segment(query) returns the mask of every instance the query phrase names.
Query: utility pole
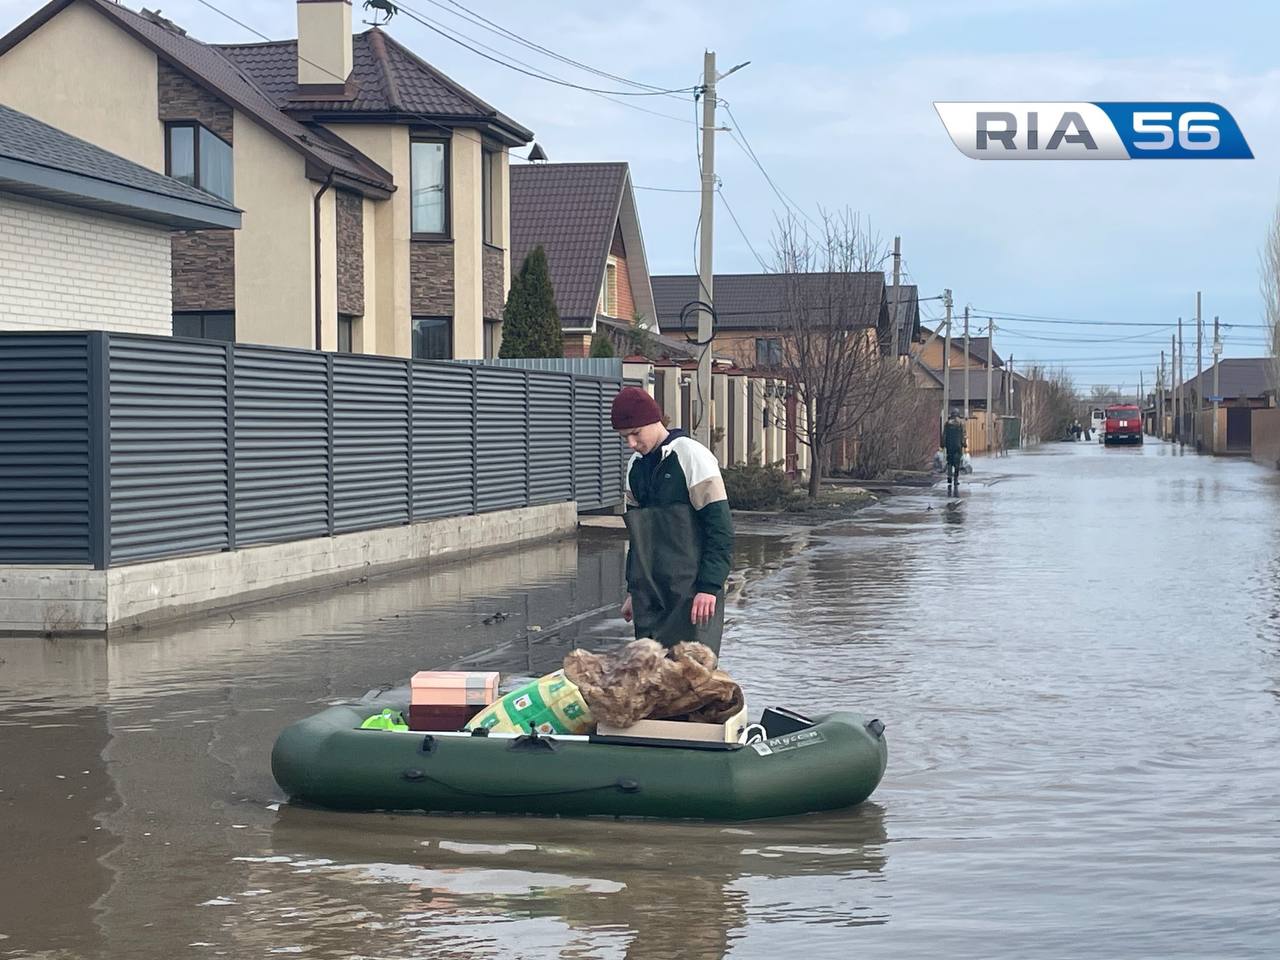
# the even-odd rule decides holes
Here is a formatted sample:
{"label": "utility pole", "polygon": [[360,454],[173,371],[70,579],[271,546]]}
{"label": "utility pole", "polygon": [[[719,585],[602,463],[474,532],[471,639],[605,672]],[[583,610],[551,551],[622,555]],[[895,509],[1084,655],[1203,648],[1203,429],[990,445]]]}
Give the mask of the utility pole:
{"label": "utility pole", "polygon": [[968,421],[970,414],[970,394],[969,371],[970,341],[969,330],[970,308],[966,304],[964,316],[964,358],[963,367],[964,389],[964,418],[966,422],[966,435],[968,430]]}
{"label": "utility pole", "polygon": [[1172,350],[1174,357],[1174,430],[1176,442],[1182,443],[1182,418],[1185,413],[1185,403],[1182,394],[1182,318],[1178,317],[1177,333],[1173,335],[1174,339]]}
{"label": "utility pole", "polygon": [[897,358],[901,338],[900,321],[901,317],[898,308],[900,294],[901,258],[901,237],[895,235],[893,249],[893,283],[892,308],[893,354]]}
{"label": "utility pole", "polygon": [[941,415],[941,419],[944,424],[949,414],[950,400],[950,361],[952,310],[953,303],[951,289],[945,289],[943,296],[945,308],[945,330],[943,368],[943,405]]}
{"label": "utility pole", "polygon": [[1156,434],[1159,439],[1165,439],[1165,401],[1166,397],[1165,382],[1165,353],[1162,348],[1159,371],[1157,377],[1157,387],[1159,418]]}
{"label": "utility pole", "polygon": [[1216,315],[1214,321],[1214,338],[1212,346],[1212,352],[1214,364],[1213,373],[1213,411],[1212,434],[1212,453],[1216,454],[1218,450],[1218,434],[1219,388],[1219,370],[1222,347],[1220,336],[1219,319]]}
{"label": "utility pole", "polygon": [[993,319],[988,322],[988,352],[986,374],[986,412],[988,431],[988,450],[995,446],[994,441],[995,426],[993,400],[993,381],[994,341],[995,323]]}
{"label": "utility pole", "polygon": [[1142,431],[1145,433],[1145,397],[1144,390],[1143,371],[1140,370],[1138,381],[1139,385],[1138,396],[1138,404],[1140,412],[1140,422],[1142,422],[1144,427]]}
{"label": "utility pole", "polygon": [[1201,291],[1196,292],[1196,328],[1197,374],[1195,392],[1195,408],[1192,420],[1193,440],[1195,449],[1199,450],[1201,443],[1201,438],[1200,414],[1203,408],[1203,379],[1202,354],[1203,324],[1201,314]]}
{"label": "utility pole", "polygon": [[[701,93],[703,100],[702,125],[702,148],[699,273],[700,285],[697,299],[710,307],[713,302],[713,235],[715,180],[714,151],[715,147],[716,59],[714,51],[705,51],[704,56],[704,83]],[[694,417],[695,439],[709,448],[711,444],[711,371],[713,324],[710,309],[698,309],[698,340],[700,347],[697,375],[697,411]]]}

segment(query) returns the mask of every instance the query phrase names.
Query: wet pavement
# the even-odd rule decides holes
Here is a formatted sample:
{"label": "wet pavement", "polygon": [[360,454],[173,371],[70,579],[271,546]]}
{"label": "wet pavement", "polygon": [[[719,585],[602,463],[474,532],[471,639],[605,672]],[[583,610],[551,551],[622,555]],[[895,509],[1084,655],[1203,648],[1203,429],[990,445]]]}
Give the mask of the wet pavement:
{"label": "wet pavement", "polygon": [[1280,476],[1246,462],[1202,459],[1160,444],[1116,451],[1081,442],[985,461],[955,499],[937,489],[900,496],[839,526],[740,536],[723,662],[743,683],[753,705],[852,706],[886,721],[891,765],[873,800],[849,812],[743,825],[337,814],[285,806],[267,768],[270,745],[283,725],[374,687],[399,684],[417,668],[484,665],[514,678],[548,672],[573,645],[601,646],[620,638],[621,540],[605,533],[248,608],[104,642],[0,639],[0,957],[442,957],[759,957],[1140,958],[1273,957],[1280,942]]}

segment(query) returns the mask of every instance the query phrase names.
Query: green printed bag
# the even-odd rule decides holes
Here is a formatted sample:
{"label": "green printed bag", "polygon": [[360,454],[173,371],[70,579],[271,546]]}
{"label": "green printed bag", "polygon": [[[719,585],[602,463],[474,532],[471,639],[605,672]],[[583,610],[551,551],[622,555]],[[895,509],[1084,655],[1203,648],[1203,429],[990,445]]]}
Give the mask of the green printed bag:
{"label": "green printed bag", "polygon": [[511,692],[473,717],[466,725],[467,730],[483,728],[493,732],[528,733],[531,727],[541,734],[583,734],[589,732],[593,722],[590,712],[578,689],[561,670],[543,677]]}
{"label": "green printed bag", "polygon": [[391,708],[386,708],[380,713],[366,718],[361,725],[361,729],[375,729],[399,731],[405,731],[409,730],[402,713]]}

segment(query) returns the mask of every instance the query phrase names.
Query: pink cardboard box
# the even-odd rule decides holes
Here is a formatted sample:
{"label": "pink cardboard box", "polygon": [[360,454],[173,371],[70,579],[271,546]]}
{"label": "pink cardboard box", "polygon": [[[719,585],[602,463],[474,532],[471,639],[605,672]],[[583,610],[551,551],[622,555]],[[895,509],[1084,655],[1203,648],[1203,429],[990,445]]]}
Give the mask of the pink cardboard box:
{"label": "pink cardboard box", "polygon": [[420,671],[411,678],[411,705],[470,705],[487,706],[498,699],[499,672],[437,671]]}

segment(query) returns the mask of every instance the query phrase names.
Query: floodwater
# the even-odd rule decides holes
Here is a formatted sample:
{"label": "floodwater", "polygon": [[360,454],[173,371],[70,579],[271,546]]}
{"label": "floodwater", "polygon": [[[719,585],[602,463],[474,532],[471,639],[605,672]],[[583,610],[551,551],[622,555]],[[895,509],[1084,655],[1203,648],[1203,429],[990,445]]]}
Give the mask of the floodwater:
{"label": "floodwater", "polygon": [[849,812],[743,825],[343,814],[284,806],[267,764],[276,732],[330,702],[403,681],[417,668],[476,665],[523,677],[550,671],[573,645],[603,646],[626,634],[614,611],[621,592],[621,541],[604,533],[246,609],[105,641],[0,640],[0,957],[649,958],[1068,958],[1263,958],[1280,951],[1280,476],[1248,463],[1186,456],[1163,444],[1118,451],[1080,442],[985,461],[954,500],[935,490],[899,496],[841,526],[740,536],[723,663],[743,682],[753,705],[851,706],[886,721],[890,767],[873,800]]}

